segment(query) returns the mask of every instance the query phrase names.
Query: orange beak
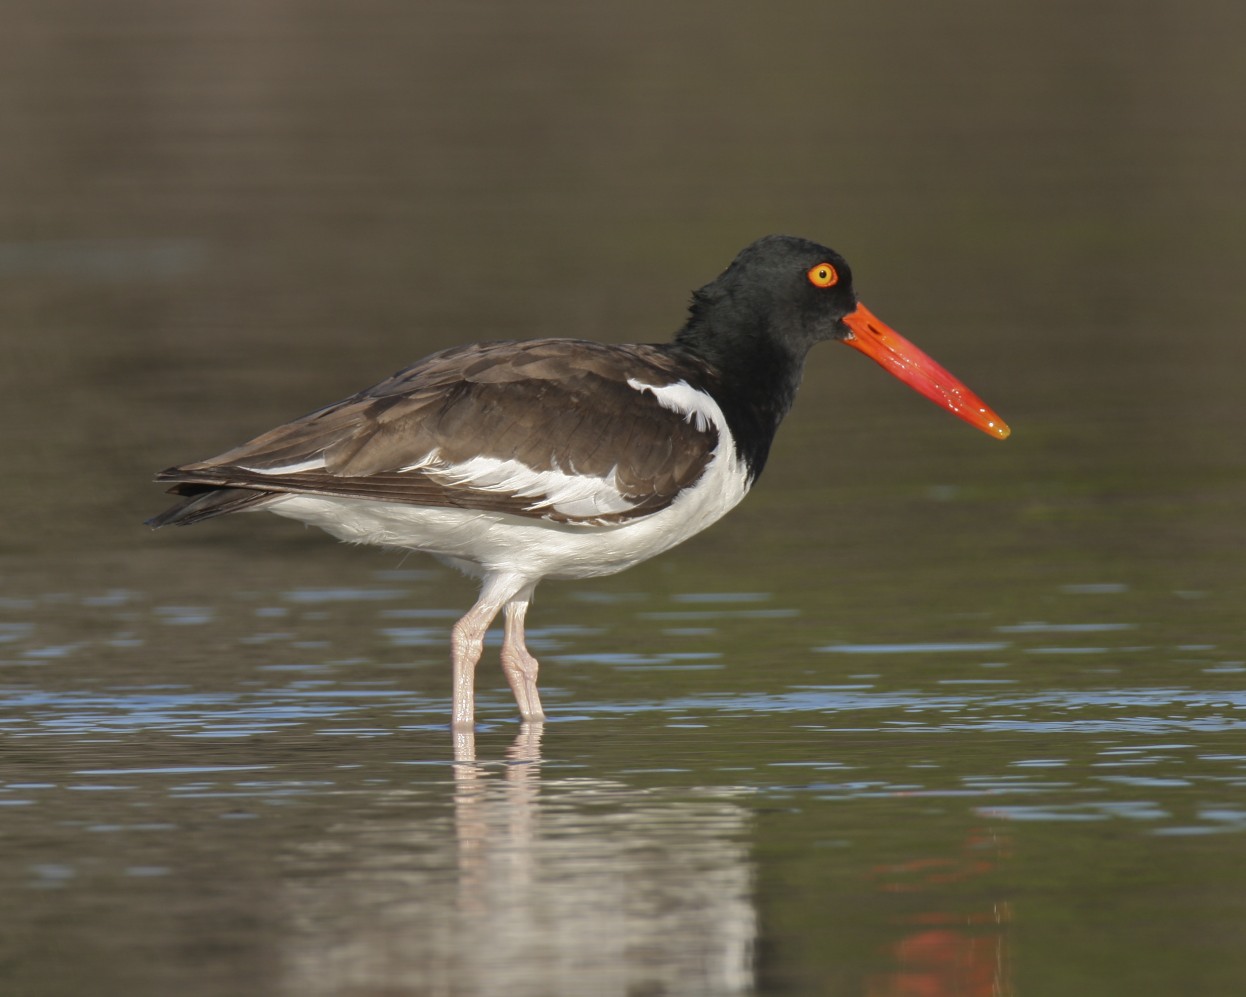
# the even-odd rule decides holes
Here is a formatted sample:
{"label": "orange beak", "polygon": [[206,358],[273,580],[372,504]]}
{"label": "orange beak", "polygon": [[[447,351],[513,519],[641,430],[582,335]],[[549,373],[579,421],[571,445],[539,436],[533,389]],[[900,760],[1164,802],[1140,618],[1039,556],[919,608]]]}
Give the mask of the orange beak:
{"label": "orange beak", "polygon": [[853,335],[842,342],[871,358],[893,375],[939,405],[986,433],[1000,439],[1008,438],[1011,431],[1002,420],[957,378],[918,348],[882,322],[859,302],[857,308],[843,319]]}

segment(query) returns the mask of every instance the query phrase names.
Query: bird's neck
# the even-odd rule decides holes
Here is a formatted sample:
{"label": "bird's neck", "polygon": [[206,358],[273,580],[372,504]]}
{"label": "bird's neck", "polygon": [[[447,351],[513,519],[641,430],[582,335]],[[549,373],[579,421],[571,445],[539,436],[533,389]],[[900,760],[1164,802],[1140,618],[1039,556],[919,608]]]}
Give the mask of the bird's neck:
{"label": "bird's neck", "polygon": [[806,351],[796,356],[761,323],[750,326],[735,322],[730,325],[716,324],[712,315],[699,315],[694,311],[687,324],[675,337],[674,348],[695,357],[709,368],[710,376],[702,387],[712,395],[723,412],[735,441],[737,451],[747,467],[750,480],[756,480],[764,467],[778,426],[791,408],[802,376]]}

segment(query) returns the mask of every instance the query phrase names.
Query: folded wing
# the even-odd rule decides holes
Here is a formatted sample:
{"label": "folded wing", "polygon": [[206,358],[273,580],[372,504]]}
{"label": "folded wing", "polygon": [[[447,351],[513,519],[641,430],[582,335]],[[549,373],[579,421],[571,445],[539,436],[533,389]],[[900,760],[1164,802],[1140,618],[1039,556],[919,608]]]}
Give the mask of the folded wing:
{"label": "folded wing", "polygon": [[[360,393],[277,428],[214,458],[169,469],[157,475],[185,500],[149,522],[153,525],[183,524],[264,504],[283,494],[319,494],[406,504],[485,510],[588,527],[624,523],[660,511],[701,477],[719,445],[720,426],[697,410],[671,402],[670,386],[685,385],[660,347],[620,347],[573,340],[536,340],[463,346],[434,355]],[[692,386],[674,393],[676,399],[695,394]]]}

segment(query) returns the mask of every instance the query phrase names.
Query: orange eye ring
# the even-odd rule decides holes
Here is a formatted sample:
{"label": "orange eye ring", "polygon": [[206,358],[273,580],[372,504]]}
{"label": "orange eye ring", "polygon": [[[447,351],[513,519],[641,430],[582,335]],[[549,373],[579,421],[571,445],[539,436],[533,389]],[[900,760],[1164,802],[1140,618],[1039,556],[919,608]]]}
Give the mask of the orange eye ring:
{"label": "orange eye ring", "polygon": [[834,266],[826,261],[816,265],[807,271],[807,278],[812,285],[818,288],[829,288],[838,282],[839,276]]}

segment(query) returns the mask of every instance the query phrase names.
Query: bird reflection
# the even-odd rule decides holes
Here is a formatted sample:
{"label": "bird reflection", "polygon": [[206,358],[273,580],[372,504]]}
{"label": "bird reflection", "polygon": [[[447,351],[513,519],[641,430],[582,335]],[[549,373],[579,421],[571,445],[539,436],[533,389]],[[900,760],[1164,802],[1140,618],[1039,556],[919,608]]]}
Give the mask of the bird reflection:
{"label": "bird reflection", "polygon": [[[834,897],[809,896],[804,914],[785,965],[758,959],[757,897],[783,878],[759,889],[755,868],[760,805],[749,787],[700,785],[668,793],[651,783],[631,784],[570,767],[565,754],[547,757],[555,725],[525,724],[504,750],[488,735],[479,754],[471,733],[458,734],[451,780],[442,766],[420,767],[427,778],[387,789],[373,806],[359,809],[307,845],[296,874],[284,880],[289,914],[285,989],[309,997],[368,992],[505,994],[509,997],[747,994],[775,979],[799,979],[804,970],[790,963],[790,952],[842,903]],[[884,921],[860,916],[861,944],[835,956],[813,954],[810,980],[832,973],[857,997],[1007,997],[1014,992],[1009,963],[1010,907],[989,887],[1006,855],[1007,838],[976,830],[948,854],[928,847],[874,866],[856,856],[825,857],[865,888],[861,912],[876,911]],[[787,939],[781,921],[770,922],[770,960]]]}
{"label": "bird reflection", "polygon": [[479,759],[470,733],[457,736],[452,784],[435,779],[394,790],[385,805],[358,812],[307,847],[306,858],[327,875],[292,877],[286,885],[290,916],[287,989],[307,997],[356,992],[503,994],[512,997],[654,994],[742,994],[754,991],[753,952],[757,932],[751,855],[752,813],[739,799],[750,791],[739,787],[707,788],[671,797],[652,787],[551,770],[542,756],[543,725],[525,724],[500,758]]}
{"label": "bird reflection", "polygon": [[901,934],[887,949],[893,969],[867,979],[865,997],[1011,997],[1014,991],[1007,943],[1013,914],[1009,903],[985,897],[966,904],[952,902],[948,893],[994,872],[1005,852],[1006,839],[993,834],[975,832],[968,837],[959,855],[920,859],[874,869],[881,892],[924,896],[930,902],[927,909],[908,913],[894,920]]}
{"label": "bird reflection", "polygon": [[[474,732],[456,732],[454,769],[456,786],[454,802],[459,875],[459,907],[466,914],[480,914],[487,908],[492,890],[489,880],[496,853],[495,844],[500,840],[505,841],[507,887],[519,891],[530,890],[533,878],[534,830],[539,824],[537,816],[540,745],[544,730],[544,723],[523,723],[518,735],[508,749],[503,784],[498,795],[489,771],[476,762]],[[499,816],[504,827],[494,827]]]}

